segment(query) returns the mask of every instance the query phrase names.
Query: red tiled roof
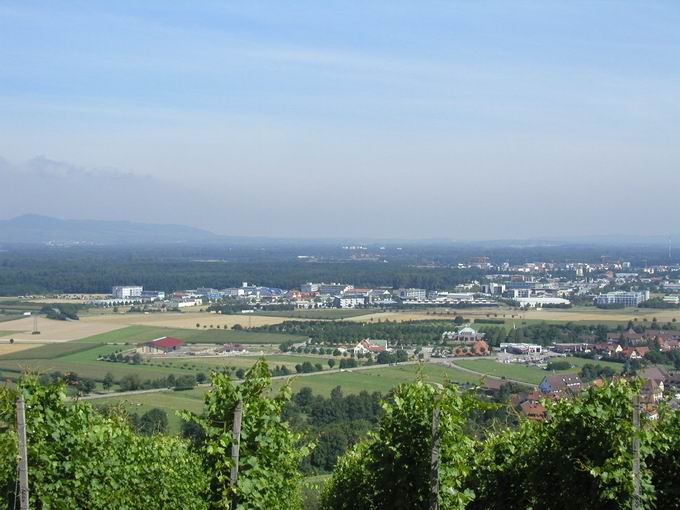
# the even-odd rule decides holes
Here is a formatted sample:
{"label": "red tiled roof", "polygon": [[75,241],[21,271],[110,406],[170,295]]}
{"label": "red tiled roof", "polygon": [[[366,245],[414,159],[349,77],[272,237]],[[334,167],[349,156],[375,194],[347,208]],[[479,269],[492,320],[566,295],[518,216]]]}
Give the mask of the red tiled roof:
{"label": "red tiled roof", "polygon": [[186,344],[183,340],[177,338],[171,337],[162,337],[152,341],[147,344],[157,348],[164,349],[170,349]]}

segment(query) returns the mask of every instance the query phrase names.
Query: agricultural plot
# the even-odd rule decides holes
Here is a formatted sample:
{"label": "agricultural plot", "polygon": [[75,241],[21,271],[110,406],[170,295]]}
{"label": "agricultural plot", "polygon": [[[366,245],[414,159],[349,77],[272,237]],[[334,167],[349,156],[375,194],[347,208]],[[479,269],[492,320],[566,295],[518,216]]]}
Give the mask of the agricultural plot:
{"label": "agricultural plot", "polygon": [[[537,367],[515,364],[507,364],[499,363],[492,359],[484,360],[477,359],[473,360],[466,360],[463,359],[452,362],[457,366],[469,369],[479,373],[496,377],[516,380],[532,384],[539,384],[545,376],[550,374],[548,372]],[[564,372],[574,371],[578,371],[573,369]]]}
{"label": "agricultural plot", "polygon": [[167,327],[191,329],[198,329],[195,324],[199,324],[199,329],[218,329],[230,329],[237,324],[245,328],[263,326],[280,323],[287,319],[283,317],[258,315],[254,314],[240,314],[226,315],[214,313],[198,311],[194,312],[174,312],[142,314],[136,313],[92,315],[80,319],[90,323],[104,323],[113,324],[122,327],[129,325],[142,325],[160,327]]}
{"label": "agricultural plot", "polygon": [[369,309],[313,309],[311,310],[298,310],[276,311],[268,311],[258,312],[253,316],[258,317],[262,316],[267,317],[280,317],[288,319],[295,318],[313,320],[333,320],[357,317],[368,315],[376,315],[376,311]]}
{"label": "agricultural plot", "polygon": [[0,343],[0,357],[5,355],[12,354],[41,346],[43,344],[31,344],[27,343],[21,344],[13,343],[15,344],[4,343]]}
{"label": "agricultural plot", "polygon": [[[293,391],[297,391],[304,387],[310,387],[317,394],[328,396],[334,387],[341,386],[345,394],[355,394],[364,391],[386,393],[399,384],[416,380],[419,368],[417,365],[405,365],[344,372],[337,370],[327,373],[317,374],[306,377],[295,377],[290,380]],[[420,369],[424,380],[442,384],[446,381],[459,384],[478,384],[482,378],[453,368],[432,364],[424,364]],[[285,385],[285,380],[276,380],[275,386]]]}
{"label": "agricultural plot", "polygon": [[93,405],[97,406],[120,405],[129,413],[136,413],[141,415],[154,408],[160,408],[166,411],[168,416],[169,428],[170,433],[178,434],[181,429],[182,420],[176,413],[180,410],[185,410],[200,414],[203,409],[204,396],[208,388],[196,388],[192,390],[180,391],[174,391],[170,390],[156,393],[135,395],[122,398],[105,398],[92,401]]}
{"label": "agricultural plot", "polygon": [[137,325],[81,339],[78,343],[94,343],[98,344],[109,343],[121,343],[136,344],[149,341],[164,336],[178,337],[188,343],[217,343],[264,344],[279,344],[287,340],[302,341],[307,338],[302,336],[272,333],[214,329],[191,329],[147,326]]}
{"label": "agricultural plot", "polygon": [[575,368],[572,369],[572,371],[577,371],[583,366],[587,364],[595,365],[599,365],[609,367],[616,372],[621,372],[625,364],[609,361],[604,361],[575,357],[566,357],[564,358],[557,358],[558,361],[566,361],[572,364]]}
{"label": "agricultural plot", "polygon": [[[378,391],[385,394],[399,384],[414,381],[420,372],[426,381],[443,384],[447,381],[462,384],[478,384],[481,378],[453,368],[430,364],[425,364],[420,367],[411,365],[375,368],[350,372],[343,372],[336,370],[331,373],[317,373],[304,377],[293,376],[274,380],[273,385],[276,390],[285,384],[290,384],[294,392],[309,386],[315,394],[329,396],[331,391],[337,386],[341,386],[345,394],[356,394],[362,391]],[[154,393],[97,399],[92,402],[96,405],[122,405],[130,412],[141,414],[153,408],[161,408],[167,412],[172,432],[178,432],[182,422],[176,415],[177,410],[187,410],[197,413],[202,412],[204,395],[209,390],[206,386],[187,391],[164,391]]]}
{"label": "agricultural plot", "polygon": [[83,320],[67,321],[54,320],[48,319],[42,316],[38,317],[38,325],[39,335],[32,335],[34,318],[29,316],[6,322],[3,322],[1,338],[10,338],[26,340],[38,340],[47,342],[58,341],[68,341],[99,334],[121,328],[121,325],[104,322],[91,322]]}
{"label": "agricultural plot", "polygon": [[0,363],[7,360],[21,359],[25,360],[34,359],[56,359],[73,353],[90,349],[96,345],[81,344],[69,342],[57,343],[44,345],[30,344],[22,344],[22,345],[31,347],[30,349],[12,353],[0,355]]}

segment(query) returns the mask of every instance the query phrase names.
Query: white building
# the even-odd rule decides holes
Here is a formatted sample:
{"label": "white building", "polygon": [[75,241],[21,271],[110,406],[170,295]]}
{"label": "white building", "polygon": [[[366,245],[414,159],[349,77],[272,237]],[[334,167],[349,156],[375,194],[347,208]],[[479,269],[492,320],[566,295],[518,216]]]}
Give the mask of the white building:
{"label": "white building", "polygon": [[481,289],[483,294],[496,295],[502,295],[506,290],[506,285],[492,282],[487,284],[482,284]]}
{"label": "white building", "polygon": [[114,298],[119,299],[123,299],[138,298],[142,296],[143,288],[142,286],[114,286],[112,289],[112,294]]}
{"label": "white building", "polygon": [[571,304],[569,300],[563,298],[544,296],[538,296],[534,297],[530,297],[520,298],[516,299],[521,307],[526,307],[530,308],[541,307],[547,305],[569,305]]}
{"label": "white building", "polygon": [[354,308],[358,306],[365,306],[367,299],[364,295],[345,295],[343,296],[338,296],[334,298],[334,306],[338,308]]}
{"label": "white building", "polygon": [[309,293],[318,292],[319,290],[319,284],[317,283],[308,282],[302,285],[301,284],[300,289],[302,293]]}
{"label": "white building", "polygon": [[396,294],[400,299],[408,301],[423,301],[427,299],[427,293],[425,289],[415,288],[401,288],[396,291]]}
{"label": "white building", "polygon": [[333,296],[341,295],[352,290],[354,286],[346,284],[336,283],[325,284],[327,283],[318,284],[318,292],[321,294],[327,294]]}
{"label": "white building", "polygon": [[627,307],[636,307],[641,303],[650,299],[650,293],[648,290],[641,292],[631,292],[621,291],[611,292],[597,296],[596,301],[597,305],[614,305],[621,304]]}

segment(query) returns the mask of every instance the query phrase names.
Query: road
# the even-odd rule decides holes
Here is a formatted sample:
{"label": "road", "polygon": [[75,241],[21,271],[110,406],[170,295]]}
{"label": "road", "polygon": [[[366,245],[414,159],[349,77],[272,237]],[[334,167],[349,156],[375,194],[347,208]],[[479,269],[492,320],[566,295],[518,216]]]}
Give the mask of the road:
{"label": "road", "polygon": [[[414,360],[390,365],[388,364],[362,366],[353,368],[333,370],[326,370],[308,373],[295,374],[280,376],[275,376],[270,379],[275,380],[281,380],[290,379],[296,377],[310,377],[333,373],[344,372],[352,372],[364,370],[386,368],[392,366],[400,366],[417,364]],[[131,396],[143,394],[164,392],[171,391],[175,391],[171,388],[152,388],[154,389],[137,390],[122,392],[114,392],[99,394],[94,394],[78,397],[78,400],[90,400]],[[196,385],[199,387],[210,387],[209,383]],[[240,384],[243,380],[235,380],[236,384]]]}

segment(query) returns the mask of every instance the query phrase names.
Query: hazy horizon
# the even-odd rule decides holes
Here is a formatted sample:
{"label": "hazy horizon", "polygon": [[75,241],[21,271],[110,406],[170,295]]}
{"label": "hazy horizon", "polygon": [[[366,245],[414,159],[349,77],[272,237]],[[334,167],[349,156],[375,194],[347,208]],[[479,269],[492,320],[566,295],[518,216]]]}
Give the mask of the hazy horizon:
{"label": "hazy horizon", "polygon": [[673,193],[680,184],[680,31],[680,5],[673,2],[624,3],[604,2],[373,3],[366,5],[302,2],[291,6],[273,2],[185,5],[162,2],[8,2],[0,4],[0,182],[6,183],[0,206],[0,220],[32,212],[62,218],[121,220],[189,225],[226,235],[292,238],[438,239],[467,240],[551,238],[613,234],[661,236],[677,234]]}

